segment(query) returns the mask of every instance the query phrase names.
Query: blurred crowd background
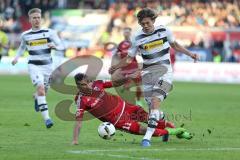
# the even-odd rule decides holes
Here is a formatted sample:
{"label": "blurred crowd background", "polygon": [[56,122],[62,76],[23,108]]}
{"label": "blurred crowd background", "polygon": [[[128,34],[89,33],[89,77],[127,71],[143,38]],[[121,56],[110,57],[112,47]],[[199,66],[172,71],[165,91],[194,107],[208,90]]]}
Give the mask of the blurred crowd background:
{"label": "blurred crowd background", "polygon": [[[112,51],[117,44],[123,40],[122,29],[125,27],[131,27],[133,32],[139,28],[136,17],[137,12],[144,7],[148,7],[154,9],[159,15],[156,24],[160,24],[165,25],[173,31],[177,40],[186,47],[198,53],[201,57],[202,61],[208,61],[217,63],[224,62],[240,62],[240,0],[173,0],[1,0],[0,7],[0,18],[1,16],[0,30],[8,35],[9,49],[0,52],[5,56],[14,56],[19,45],[20,41],[20,34],[31,27],[28,21],[27,13],[29,9],[36,7],[41,8],[43,12],[43,26],[52,28],[57,30],[64,43],[66,50],[59,55],[67,57],[72,57],[80,55],[89,54],[95,55],[102,58],[111,58]],[[177,53],[172,52],[176,60],[183,61],[188,61],[188,58]]]}

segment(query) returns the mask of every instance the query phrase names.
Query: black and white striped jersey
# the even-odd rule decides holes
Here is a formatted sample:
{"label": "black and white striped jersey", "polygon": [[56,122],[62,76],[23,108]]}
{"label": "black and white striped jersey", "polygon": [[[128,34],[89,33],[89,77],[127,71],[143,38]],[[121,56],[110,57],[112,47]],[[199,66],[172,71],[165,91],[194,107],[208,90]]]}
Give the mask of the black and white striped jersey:
{"label": "black and white striped jersey", "polygon": [[138,52],[140,52],[143,59],[143,63],[147,65],[150,65],[156,63],[160,61],[166,61],[166,60],[170,62],[170,44],[168,43],[172,43],[176,40],[175,39],[172,33],[169,29],[165,27],[160,25],[161,26],[155,26],[155,31],[149,34],[144,33],[142,30],[136,33],[132,40],[132,47],[129,49],[128,54],[131,58],[136,56]]}
{"label": "black and white striped jersey", "polygon": [[38,65],[44,65],[52,63],[51,50],[51,48],[47,45],[52,44],[56,47],[57,50],[63,50],[64,48],[63,43],[62,45],[61,41],[54,30],[50,29],[45,29],[33,30],[31,29],[26,31],[22,33],[21,38],[21,43],[19,48],[17,52],[17,56],[20,57],[24,52],[27,49],[29,53],[28,59],[28,63]]}

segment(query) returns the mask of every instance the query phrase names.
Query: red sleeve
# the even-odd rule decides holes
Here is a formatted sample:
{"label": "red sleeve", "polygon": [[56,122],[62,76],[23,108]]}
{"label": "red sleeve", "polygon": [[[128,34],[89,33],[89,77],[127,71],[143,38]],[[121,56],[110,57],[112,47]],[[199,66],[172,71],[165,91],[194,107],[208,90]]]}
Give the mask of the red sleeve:
{"label": "red sleeve", "polygon": [[113,87],[113,85],[111,81],[106,81],[104,82],[103,83],[103,88],[109,88]]}

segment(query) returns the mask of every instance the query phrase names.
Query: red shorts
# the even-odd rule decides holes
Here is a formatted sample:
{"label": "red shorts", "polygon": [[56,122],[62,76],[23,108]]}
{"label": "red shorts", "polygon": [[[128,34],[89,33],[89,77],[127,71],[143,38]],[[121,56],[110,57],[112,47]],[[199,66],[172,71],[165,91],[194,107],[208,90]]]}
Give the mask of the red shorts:
{"label": "red shorts", "polygon": [[[113,123],[117,129],[126,131],[131,133],[138,134],[139,132],[140,122],[145,123],[147,123],[148,119],[148,114],[142,107],[126,103],[125,102],[125,107],[123,113],[121,109],[116,109],[119,111],[111,113],[111,115],[105,120],[112,123]],[[158,124],[157,128],[162,129],[164,129],[166,126],[166,121],[162,120],[161,119],[158,123]],[[119,118],[120,114],[122,116]]]}
{"label": "red shorts", "polygon": [[126,103],[125,106],[125,108],[122,114],[120,119],[119,119],[115,125],[116,128],[122,130],[128,131],[139,130],[137,129],[132,129],[135,128],[139,128],[139,122],[145,122],[146,124],[148,117],[148,113],[142,108],[138,106],[134,105],[133,105]]}

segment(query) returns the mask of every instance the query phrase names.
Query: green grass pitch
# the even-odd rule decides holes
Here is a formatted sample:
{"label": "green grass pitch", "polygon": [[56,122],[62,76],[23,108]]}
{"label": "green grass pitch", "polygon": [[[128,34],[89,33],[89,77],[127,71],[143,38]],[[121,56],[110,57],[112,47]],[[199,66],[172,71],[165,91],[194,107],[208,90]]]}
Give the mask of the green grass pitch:
{"label": "green grass pitch", "polygon": [[176,126],[184,125],[189,131],[195,133],[195,137],[191,141],[184,140],[180,140],[175,137],[171,137],[169,142],[163,143],[160,138],[152,138],[152,147],[148,148],[142,148],[140,144],[142,137],[117,131],[115,137],[111,140],[104,140],[99,137],[97,133],[97,128],[100,123],[97,119],[84,122],[81,132],[78,146],[71,146],[73,122],[65,121],[60,120],[55,114],[54,109],[57,103],[64,99],[70,99],[74,96],[59,94],[51,89],[47,98],[51,114],[55,123],[54,127],[48,130],[45,127],[40,114],[35,112],[33,106],[32,94],[34,89],[28,76],[6,76],[0,75],[0,160],[15,160],[20,159],[29,160],[44,159],[42,160],[53,159],[59,160],[66,159],[68,160],[73,159],[79,160],[90,159],[100,159],[105,160],[118,159],[161,160],[186,160],[215,159],[219,160],[226,159],[240,159],[240,85],[213,84],[187,83],[174,82],[174,89],[161,107],[167,115],[167,118],[175,122]]}

